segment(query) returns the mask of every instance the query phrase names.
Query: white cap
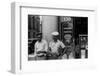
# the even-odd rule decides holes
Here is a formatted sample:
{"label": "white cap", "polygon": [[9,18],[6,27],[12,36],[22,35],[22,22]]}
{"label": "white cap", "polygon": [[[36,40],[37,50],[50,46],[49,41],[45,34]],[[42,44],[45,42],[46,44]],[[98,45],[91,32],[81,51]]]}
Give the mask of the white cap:
{"label": "white cap", "polygon": [[55,36],[59,35],[59,33],[57,32],[52,32],[51,34]]}

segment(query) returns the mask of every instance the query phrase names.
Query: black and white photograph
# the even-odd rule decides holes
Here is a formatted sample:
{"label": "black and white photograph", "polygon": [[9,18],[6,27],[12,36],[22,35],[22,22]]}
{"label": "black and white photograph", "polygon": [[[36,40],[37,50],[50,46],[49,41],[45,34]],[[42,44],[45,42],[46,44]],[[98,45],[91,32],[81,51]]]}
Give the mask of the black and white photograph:
{"label": "black and white photograph", "polygon": [[41,60],[51,60],[70,59],[87,59],[88,57],[88,17],[83,17],[65,16],[61,16],[45,15],[36,15],[28,14],[28,45],[28,61]]}
{"label": "black and white photograph", "polygon": [[32,3],[25,3],[15,2],[11,4],[11,72],[14,73],[18,74],[29,73],[38,73],[59,72],[61,71],[63,73],[64,70],[65,72],[65,76],[67,71],[68,74],[66,75],[70,75],[73,71],[75,74],[77,69],[78,73],[82,73],[78,71],[82,70],[82,72],[86,71],[87,72],[92,69],[93,70],[98,67],[97,64],[98,59],[97,56],[99,56],[97,45],[98,47],[100,46],[95,44],[98,43],[99,43],[98,38],[99,33],[96,33],[98,30],[96,19],[97,13],[96,15],[97,11],[95,8],[91,8],[86,6],[81,7],[79,6],[71,6],[66,4],[66,6],[63,5],[63,7],[59,6],[61,3],[57,6],[55,6],[49,5],[49,6]]}

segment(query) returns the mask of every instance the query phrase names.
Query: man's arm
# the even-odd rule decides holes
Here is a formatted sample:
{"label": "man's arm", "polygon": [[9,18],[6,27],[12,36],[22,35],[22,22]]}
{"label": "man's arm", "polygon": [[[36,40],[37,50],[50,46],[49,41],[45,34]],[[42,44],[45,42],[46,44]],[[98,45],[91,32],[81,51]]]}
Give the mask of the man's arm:
{"label": "man's arm", "polygon": [[63,56],[66,52],[66,47],[62,48],[61,46],[58,50],[59,54],[59,56]]}
{"label": "man's arm", "polygon": [[52,43],[50,41],[48,49],[49,51],[50,53],[51,51],[51,45]]}
{"label": "man's arm", "polygon": [[46,40],[45,42],[45,50],[47,53],[48,49],[48,44]]}
{"label": "man's arm", "polygon": [[60,42],[60,47],[58,48],[59,56],[63,56],[65,54],[66,50],[66,48],[63,42]]}
{"label": "man's arm", "polygon": [[60,42],[60,46],[63,48],[65,48],[65,46],[63,42]]}

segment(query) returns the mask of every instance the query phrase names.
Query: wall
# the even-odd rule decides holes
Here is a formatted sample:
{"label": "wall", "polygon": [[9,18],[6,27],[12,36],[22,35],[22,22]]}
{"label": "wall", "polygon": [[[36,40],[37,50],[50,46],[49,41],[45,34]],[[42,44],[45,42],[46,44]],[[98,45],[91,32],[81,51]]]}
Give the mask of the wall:
{"label": "wall", "polygon": [[57,17],[55,16],[43,16],[42,28],[43,36],[44,40],[45,38],[49,43],[52,39],[51,33],[55,31],[57,31]]}

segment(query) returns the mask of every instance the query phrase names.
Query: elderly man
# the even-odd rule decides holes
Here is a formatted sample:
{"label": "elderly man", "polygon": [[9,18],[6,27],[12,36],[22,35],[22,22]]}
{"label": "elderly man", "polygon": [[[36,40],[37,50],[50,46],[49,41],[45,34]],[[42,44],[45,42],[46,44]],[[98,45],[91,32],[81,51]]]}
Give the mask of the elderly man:
{"label": "elderly man", "polygon": [[36,43],[35,44],[35,53],[34,53],[36,57],[36,60],[44,60],[45,59],[45,55],[48,49],[48,45],[46,40],[42,39],[42,33],[39,33],[38,35],[38,39]]}
{"label": "elderly man", "polygon": [[68,34],[65,35],[65,39],[66,51],[67,59],[72,58],[73,58],[74,52],[75,43],[74,45],[74,39],[72,39],[72,35]]}
{"label": "elderly man", "polygon": [[58,38],[59,33],[57,32],[53,32],[52,35],[53,40],[49,43],[49,49],[52,55],[51,54],[53,60],[54,59],[58,59],[58,58],[60,54],[63,50],[65,47],[65,46],[62,41],[61,42]]}

